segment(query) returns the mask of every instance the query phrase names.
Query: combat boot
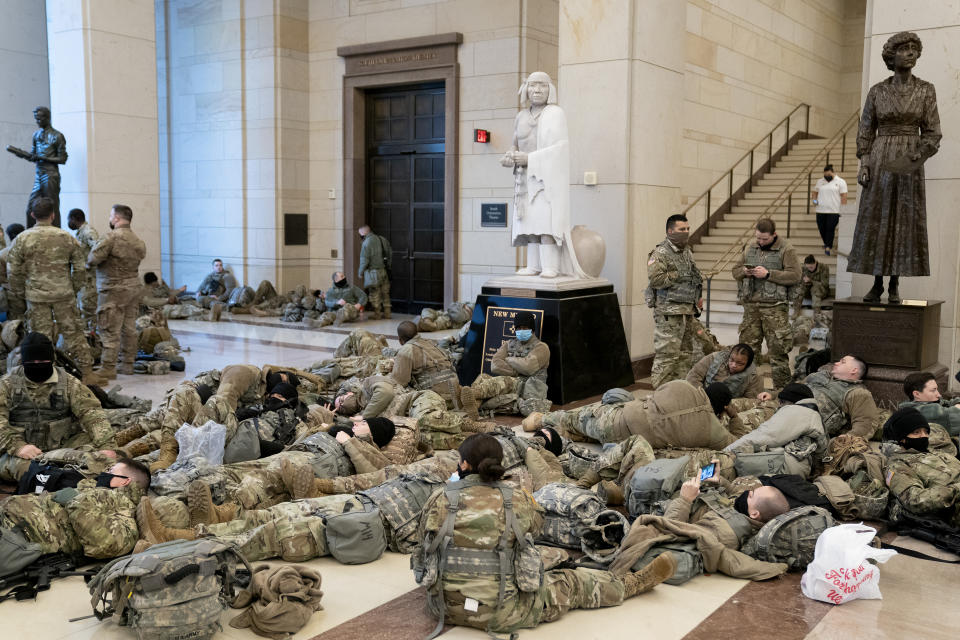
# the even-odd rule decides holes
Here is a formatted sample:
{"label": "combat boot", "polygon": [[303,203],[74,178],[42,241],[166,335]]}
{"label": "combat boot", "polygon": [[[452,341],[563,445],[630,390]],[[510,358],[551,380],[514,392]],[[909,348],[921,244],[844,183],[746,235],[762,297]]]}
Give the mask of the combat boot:
{"label": "combat boot", "polygon": [[581,488],[588,489],[594,485],[601,481],[601,479],[596,469],[590,468],[580,477],[576,483],[576,486]]}
{"label": "combat boot", "polygon": [[605,480],[600,482],[597,493],[600,498],[606,502],[607,506],[619,506],[624,504],[624,494],[622,488],[614,482],[609,480]]}
{"label": "combat boot", "polygon": [[391,308],[387,307],[385,307],[383,313],[383,318],[386,319],[391,319],[392,315],[391,314]]}
{"label": "combat boot", "polygon": [[122,447],[136,439],[143,436],[147,433],[139,423],[115,433],[115,440],[118,446]]}
{"label": "combat boot", "polygon": [[293,499],[301,499],[315,497],[313,468],[309,465],[305,464],[296,464],[287,459],[281,460],[281,476],[286,489]]}
{"label": "combat boot", "polygon": [[671,552],[666,552],[660,555],[649,564],[639,571],[628,573],[622,577],[625,586],[624,599],[632,597],[651,590],[656,586],[674,575],[677,568],[677,561]]}
{"label": "combat boot", "polygon": [[92,371],[92,369],[88,367],[82,371],[82,384],[87,385],[103,386],[108,383],[108,379]]}
{"label": "combat boot", "polygon": [[234,503],[226,503],[222,505],[213,504],[212,496],[209,486],[201,480],[195,480],[189,485],[187,493],[187,501],[191,527],[200,524],[214,524],[227,522],[235,518],[239,507]]}
{"label": "combat boot", "polygon": [[217,302],[211,306],[210,315],[210,321],[216,322],[220,321],[221,315],[225,306],[221,303]]}
{"label": "combat boot", "polygon": [[372,311],[370,314],[370,320],[379,320],[380,318],[380,312],[378,311]]}
{"label": "combat boot", "polygon": [[521,422],[524,432],[534,432],[540,429],[543,425],[542,423],[544,414],[540,412],[532,412]]}
{"label": "combat boot", "polygon": [[479,408],[474,391],[470,386],[463,386],[460,390],[460,402],[462,410],[466,413],[468,417],[474,420],[479,420]]}
{"label": "combat boot", "polygon": [[135,440],[128,443],[123,449],[128,458],[136,458],[151,453],[154,449],[150,442],[142,440]]}
{"label": "combat boot", "polygon": [[117,369],[118,373],[126,375],[135,375],[134,364],[131,362],[123,362]]}
{"label": "combat boot", "polygon": [[164,526],[154,511],[149,497],[142,497],[136,509],[136,519],[141,537],[149,543],[154,544],[180,539],[187,540],[193,540],[197,538],[193,529],[175,529]]}
{"label": "combat boot", "polygon": [[107,380],[112,380],[117,378],[116,365],[102,365],[98,371],[96,372],[98,376]]}
{"label": "combat boot", "polygon": [[175,437],[164,435],[161,437],[160,450],[160,454],[157,460],[149,465],[151,473],[156,473],[156,472],[167,468],[173,464],[176,460],[179,452],[179,447]]}

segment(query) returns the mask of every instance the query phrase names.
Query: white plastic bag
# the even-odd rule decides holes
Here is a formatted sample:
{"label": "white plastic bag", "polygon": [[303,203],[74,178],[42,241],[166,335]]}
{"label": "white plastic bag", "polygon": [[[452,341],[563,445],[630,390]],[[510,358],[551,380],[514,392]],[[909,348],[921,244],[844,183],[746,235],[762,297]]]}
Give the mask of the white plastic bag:
{"label": "white plastic bag", "polygon": [[802,593],[808,598],[834,604],[840,604],[856,599],[882,599],[879,587],[879,567],[866,560],[871,559],[884,563],[897,552],[879,549],[869,546],[876,534],[876,530],[863,524],[843,524],[826,529],[817,540],[814,560],[808,566],[801,580]]}
{"label": "white plastic bag", "polygon": [[186,424],[182,425],[175,434],[179,447],[178,455],[175,466],[186,464],[191,458],[199,456],[205,458],[208,463],[215,466],[222,464],[226,437],[226,428],[222,425],[216,423],[211,420],[199,427]]}

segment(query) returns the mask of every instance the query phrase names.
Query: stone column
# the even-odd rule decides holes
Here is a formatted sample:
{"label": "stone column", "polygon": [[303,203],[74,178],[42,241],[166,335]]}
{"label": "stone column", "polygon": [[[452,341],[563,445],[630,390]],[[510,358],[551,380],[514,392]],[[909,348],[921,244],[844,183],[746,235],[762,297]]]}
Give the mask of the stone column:
{"label": "stone column", "polygon": [[[566,110],[571,138],[572,224],[584,224],[599,231],[607,242],[607,257],[603,275],[614,283],[620,302],[632,359],[653,354],[653,316],[644,303],[647,255],[663,237],[666,217],[679,211],[681,123],[682,115],[686,3],[669,0],[598,0],[594,2],[560,0],[558,103]],[[598,186],[583,186],[584,171],[597,171]]]}
{"label": "stone column", "polygon": [[68,163],[61,167],[61,212],[65,227],[68,209],[80,207],[101,234],[108,230],[108,218],[112,204],[121,203],[131,206],[134,212],[133,229],[147,243],[147,256],[142,265],[143,270],[158,269],[160,265],[160,231],[159,212],[156,37],[153,3],[118,0],[46,0],[52,117],[53,126],[62,132],[67,139]]}
{"label": "stone column", "polygon": [[[919,1],[908,8],[893,0],[868,0],[866,13],[861,106],[870,87],[892,75],[881,59],[882,46],[891,35],[903,31],[915,31],[922,41],[923,49],[914,72],[919,77],[934,84],[938,93],[938,105],[943,135],[939,153],[925,163],[927,224],[930,253],[931,276],[927,278],[905,278],[900,282],[901,295],[907,299],[944,299],[940,321],[939,361],[951,369],[951,385],[956,386],[953,375],[957,370],[957,359],[960,355],[960,330],[958,326],[958,306],[960,300],[960,229],[956,224],[956,212],[960,207],[960,105],[955,98],[957,83],[956,60],[960,59],[960,25],[957,20],[956,6],[931,0]],[[846,273],[846,260],[838,265],[837,296],[863,296],[872,284],[872,277]],[[841,252],[849,251],[852,241],[855,219],[852,215],[842,217],[839,240]]]}

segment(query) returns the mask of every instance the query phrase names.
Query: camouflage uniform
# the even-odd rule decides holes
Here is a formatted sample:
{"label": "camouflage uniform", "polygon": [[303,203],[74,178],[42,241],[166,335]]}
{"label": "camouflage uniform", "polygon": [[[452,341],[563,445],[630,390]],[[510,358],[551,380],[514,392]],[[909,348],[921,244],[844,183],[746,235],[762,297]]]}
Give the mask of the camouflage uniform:
{"label": "camouflage uniform", "polygon": [[[340,324],[357,320],[360,316],[360,311],[354,305],[358,304],[365,308],[368,302],[368,296],[364,291],[354,285],[348,284],[344,287],[332,286],[326,291],[324,302],[327,311],[321,315],[319,319],[312,323],[313,326],[326,326],[332,324]],[[341,307],[338,302],[341,298],[347,303]]]}
{"label": "camouflage uniform", "polygon": [[[498,632],[509,632],[556,620],[571,609],[616,606],[621,604],[626,594],[626,586],[623,579],[609,572],[589,569],[566,569],[545,571],[540,588],[532,592],[519,591],[513,572],[506,578],[502,601],[498,598],[500,591],[500,576],[494,573],[457,571],[448,566],[439,582],[427,591],[445,602],[444,618],[447,623],[473,627]],[[447,554],[460,550],[494,551],[505,530],[505,511],[500,491],[472,474],[458,483],[460,488],[459,508],[456,512],[452,544],[447,549]],[[449,503],[444,492],[436,491],[425,507],[420,520],[421,544],[426,545],[438,535],[447,518]],[[542,512],[527,491],[515,489],[512,502],[515,520],[521,532],[539,532],[542,522]],[[464,608],[466,598],[478,601],[476,612]],[[515,536],[514,531],[507,531],[507,546],[512,546]],[[432,604],[433,613],[438,616],[441,612]]]}
{"label": "camouflage uniform", "polygon": [[158,279],[157,281],[149,285],[143,285],[142,290],[141,305],[148,308],[161,308],[169,304],[169,300],[173,292],[166,283],[162,279]]}
{"label": "camouflage uniform", "polygon": [[550,356],[549,347],[534,335],[525,343],[514,338],[503,342],[493,357],[490,370],[495,376],[482,374],[472,383],[471,387],[478,402],[483,401],[480,409],[526,416],[533,412],[548,412],[552,404],[547,398],[548,389],[547,378]]}
{"label": "camouflage uniform", "polygon": [[[815,313],[820,311],[823,300],[830,296],[830,285],[829,281],[830,273],[829,266],[818,262],[816,269],[811,273],[804,264],[802,271],[801,281],[795,293],[794,314],[798,316],[801,311],[803,300],[808,294],[811,298],[813,309]],[[809,278],[809,282],[803,280]]]}
{"label": "camouflage uniform", "polygon": [[437,331],[461,326],[469,322],[473,314],[474,304],[469,302],[454,302],[444,311],[426,308],[421,311],[421,316],[417,323],[419,331],[428,332]]}
{"label": "camouflage uniform", "polygon": [[721,415],[721,425],[734,436],[738,438],[751,432],[772,417],[780,405],[776,399],[759,401],[754,398],[735,398],[731,403],[737,412],[737,416],[731,417],[725,413]]}
{"label": "camouflage uniform", "polygon": [[137,354],[137,343],[136,320],[142,291],[138,276],[139,266],[146,254],[146,244],[127,226],[122,226],[108,232],[91,251],[87,261],[88,266],[97,266],[98,313],[98,326],[103,344],[102,364],[107,371],[115,366],[122,346],[124,366],[132,366]]}
{"label": "camouflage uniform", "polygon": [[803,381],[813,391],[825,431],[830,438],[846,432],[860,436],[867,440],[871,439],[877,430],[877,409],[873,396],[860,381],[850,381],[834,378],[830,372],[829,364],[807,377]]}
{"label": "camouflage uniform", "polygon": [[686,379],[690,384],[703,386],[705,389],[714,382],[722,382],[727,386],[734,398],[756,398],[763,390],[763,381],[754,363],[742,371],[736,374],[731,374],[728,365],[731,350],[727,349],[703,357],[687,374]]}
{"label": "camouflage uniform", "polygon": [[34,383],[24,376],[22,368],[18,366],[0,380],[0,452],[0,479],[9,481],[16,478],[16,467],[24,461],[16,453],[29,443],[45,451],[60,448],[74,448],[87,444],[96,449],[116,449],[113,431],[103,413],[99,400],[78,380],[57,366],[50,379],[42,383]]}
{"label": "camouflage uniform", "polygon": [[452,450],[439,451],[436,455],[418,460],[407,465],[390,465],[376,471],[348,476],[341,476],[329,479],[327,484],[324,488],[324,493],[331,494],[346,494],[355,493],[378,486],[395,478],[403,476],[418,475],[427,473],[440,478],[447,479],[456,471],[460,460],[459,453]]}
{"label": "camouflage uniform", "polygon": [[651,383],[655,389],[665,382],[683,377],[692,364],[690,360],[695,330],[693,322],[697,313],[697,305],[701,297],[703,279],[689,247],[681,249],[665,238],[649,255],[647,266],[649,285],[646,293],[648,306],[654,309],[655,330],[654,337],[655,357],[651,372]]}
{"label": "camouflage uniform", "polygon": [[371,232],[364,238],[361,248],[359,260],[358,277],[362,279],[364,288],[369,296],[370,309],[376,318],[382,308],[385,317],[389,318],[391,313],[390,284],[388,273],[392,260],[391,248],[389,242],[383,237]]}
{"label": "camouflage uniform", "polygon": [[9,498],[0,505],[0,522],[5,528],[23,523],[26,539],[41,545],[44,553],[82,553],[87,556],[100,559],[117,557],[131,552],[139,537],[135,514],[136,506],[144,492],[136,483],[113,489],[96,487],[96,479],[87,479],[80,482],[77,489],[66,489],[53,493],[18,495]]}
{"label": "camouflage uniform", "polygon": [[[79,294],[79,300],[82,313],[82,318],[88,330],[93,330],[96,326],[97,300],[96,274],[94,269],[87,268],[84,285]],[[87,255],[99,241],[99,234],[91,224],[84,222],[76,232],[76,238]]]}
{"label": "camouflage uniform", "polygon": [[394,366],[390,377],[398,384],[420,390],[431,389],[444,398],[448,409],[459,408],[459,382],[451,361],[434,343],[418,335],[406,342],[398,351],[394,359]]}
{"label": "camouflage uniform", "polygon": [[556,429],[562,435],[574,440],[588,439],[603,443],[611,443],[624,441],[641,430],[642,426],[647,424],[647,401],[642,399],[625,402],[615,402],[607,404],[599,401],[576,409],[551,412],[544,415],[542,424]]}
{"label": "camouflage uniform", "polygon": [[388,346],[386,339],[381,336],[375,335],[368,331],[363,329],[355,329],[350,334],[335,350],[334,357],[339,358],[353,356],[377,356],[381,355],[382,350]]}
{"label": "camouflage uniform", "polygon": [[952,398],[950,399],[942,399],[938,402],[930,402],[908,401],[899,404],[898,409],[909,407],[917,409],[929,422],[941,425],[954,437],[960,435],[960,410],[955,405],[960,404],[960,398]]}
{"label": "camouflage uniform", "polygon": [[[761,250],[755,242],[745,247],[732,268],[733,277],[738,281],[738,300],[744,309],[740,330],[739,341],[750,345],[756,354],[760,354],[763,340],[766,339],[771,366],[774,388],[781,388],[792,381],[789,363],[789,355],[793,342],[793,331],[789,321],[788,306],[793,290],[800,280],[801,266],[794,249],[788,241],[778,236],[767,250]],[[744,265],[765,267],[769,272],[768,278],[760,279],[745,275]]]}
{"label": "camouflage uniform", "polygon": [[883,450],[887,457],[886,483],[891,493],[898,501],[902,507],[913,513],[950,522],[954,526],[960,526],[960,461],[953,455],[938,451],[917,452],[911,449],[904,449],[892,443],[885,443]]}
{"label": "camouflage uniform", "polygon": [[215,302],[226,302],[234,288],[238,287],[238,282],[232,273],[225,269],[220,273],[212,272],[205,277],[197,291],[197,302],[201,307],[209,309]]}
{"label": "camouflage uniform", "polygon": [[591,468],[604,480],[612,480],[622,487],[628,485],[633,473],[637,468],[650,463],[656,458],[653,448],[641,435],[633,435],[609,448],[605,449],[593,463]]}
{"label": "camouflage uniform", "polygon": [[57,334],[54,328],[62,334],[67,348],[82,369],[89,369],[93,363],[78,315],[76,300],[77,293],[83,286],[86,277],[84,252],[79,243],[66,231],[48,224],[40,223],[17,236],[8,255],[11,291],[15,297],[26,300],[26,316],[30,330],[45,334],[56,344]]}

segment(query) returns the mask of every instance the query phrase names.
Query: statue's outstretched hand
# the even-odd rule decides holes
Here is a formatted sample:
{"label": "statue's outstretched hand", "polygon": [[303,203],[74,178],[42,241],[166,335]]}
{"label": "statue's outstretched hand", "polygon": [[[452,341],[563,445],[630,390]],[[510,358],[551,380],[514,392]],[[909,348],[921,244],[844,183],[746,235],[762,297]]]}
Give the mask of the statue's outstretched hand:
{"label": "statue's outstretched hand", "polygon": [[511,168],[515,166],[515,163],[513,159],[513,151],[508,151],[500,158],[500,164],[505,167]]}
{"label": "statue's outstretched hand", "polygon": [[870,174],[869,169],[866,165],[862,165],[859,170],[857,180],[860,185],[864,187],[867,187],[870,181]]}

